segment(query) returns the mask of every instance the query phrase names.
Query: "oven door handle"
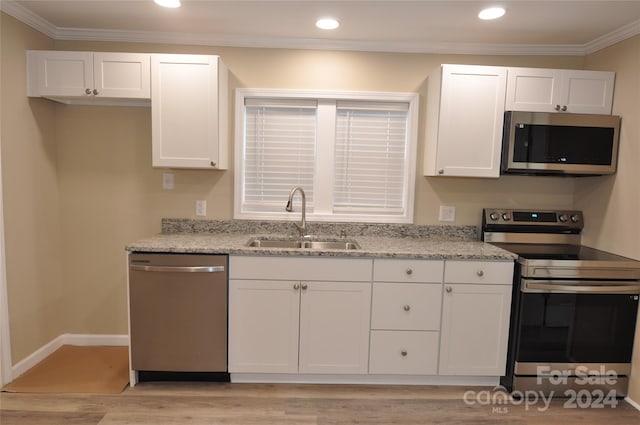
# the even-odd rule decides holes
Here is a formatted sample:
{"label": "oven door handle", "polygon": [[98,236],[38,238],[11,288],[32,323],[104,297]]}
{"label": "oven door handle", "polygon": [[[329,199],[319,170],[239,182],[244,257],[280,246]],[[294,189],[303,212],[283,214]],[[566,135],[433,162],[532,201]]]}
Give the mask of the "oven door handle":
{"label": "oven door handle", "polygon": [[565,281],[539,280],[521,279],[521,291],[532,293],[576,293],[587,294],[591,293],[596,294],[640,294],[640,283],[621,284],[615,281],[598,281],[598,285],[586,284],[582,281]]}

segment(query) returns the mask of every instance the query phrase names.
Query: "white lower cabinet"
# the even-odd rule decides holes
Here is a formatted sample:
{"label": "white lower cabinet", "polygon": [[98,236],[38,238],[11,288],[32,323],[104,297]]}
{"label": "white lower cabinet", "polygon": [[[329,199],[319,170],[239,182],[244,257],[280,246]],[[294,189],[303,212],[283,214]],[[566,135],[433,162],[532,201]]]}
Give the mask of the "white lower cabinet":
{"label": "white lower cabinet", "polygon": [[231,256],[229,290],[229,372],[240,375],[265,374],[377,375],[375,379],[401,380],[401,375],[431,379],[435,376],[498,377],[505,372],[513,270],[513,261],[462,261],[303,257]]}
{"label": "white lower cabinet", "polygon": [[438,361],[443,271],[444,261],[385,259],[375,259],[374,264],[374,277],[372,301],[371,338],[369,374],[418,375],[436,375],[438,371]]}
{"label": "white lower cabinet", "polygon": [[502,376],[505,372],[512,287],[513,262],[447,261],[445,267],[445,278],[442,311],[439,369],[439,375],[492,376]]}
{"label": "white lower cabinet", "polygon": [[[313,373],[336,374],[367,374],[368,368],[371,293],[371,260],[340,260],[316,258],[269,258],[273,264],[267,266],[262,257],[230,257],[229,305],[229,372],[234,373]],[[340,276],[342,272],[363,281],[331,281],[314,279]],[[257,273],[270,279],[253,279]],[[296,276],[306,275],[306,279],[292,280]],[[275,280],[276,276],[284,276],[286,280]]]}
{"label": "white lower cabinet", "polygon": [[299,304],[299,290],[294,290],[292,282],[250,280],[229,280],[229,372],[280,373],[297,373],[298,368]]}

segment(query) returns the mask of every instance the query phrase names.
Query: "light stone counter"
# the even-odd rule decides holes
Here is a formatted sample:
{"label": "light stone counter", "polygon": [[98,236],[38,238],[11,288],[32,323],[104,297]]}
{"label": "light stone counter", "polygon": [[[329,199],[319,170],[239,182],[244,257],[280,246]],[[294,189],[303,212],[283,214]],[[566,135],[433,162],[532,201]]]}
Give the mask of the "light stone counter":
{"label": "light stone counter", "polygon": [[351,257],[392,258],[514,260],[516,255],[504,250],[477,240],[477,232],[474,226],[373,225],[357,224],[325,223],[309,223],[309,230],[316,237],[328,237],[338,239],[341,232],[346,234],[346,239],[355,240],[360,245],[360,249],[352,250],[330,250],[248,247],[247,242],[254,237],[285,237],[296,238],[292,233],[293,224],[286,222],[254,222],[234,220],[226,221],[216,221],[177,219],[164,219],[162,225],[163,233],[128,244],[126,250],[138,252],[197,253],[245,255]]}

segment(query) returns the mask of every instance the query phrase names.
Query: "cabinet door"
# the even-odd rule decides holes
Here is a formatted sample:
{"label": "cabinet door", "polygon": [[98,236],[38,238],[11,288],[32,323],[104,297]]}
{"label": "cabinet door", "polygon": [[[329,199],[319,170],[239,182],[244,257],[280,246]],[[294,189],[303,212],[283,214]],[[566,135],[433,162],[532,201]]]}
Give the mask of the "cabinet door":
{"label": "cabinet door", "polygon": [[193,55],[152,55],[152,154],[154,167],[221,169],[226,168],[226,152],[220,148],[226,143],[226,116],[221,115],[222,109],[219,100],[227,98],[226,84],[219,84],[219,58],[215,56]]}
{"label": "cabinet door", "polygon": [[562,81],[564,105],[567,107],[567,112],[578,113],[611,114],[614,88],[615,73],[611,72],[585,71],[578,71],[573,70],[564,72]]}
{"label": "cabinet door", "polygon": [[52,96],[69,97],[92,96],[93,84],[93,54],[88,52],[45,51],[27,51],[28,69],[28,95],[34,97],[43,97]]}
{"label": "cabinet door", "polygon": [[229,371],[247,373],[298,373],[298,366],[299,300],[300,296],[299,283],[294,282],[247,280],[230,280],[229,285]]}
{"label": "cabinet door", "polygon": [[441,335],[439,375],[496,376],[505,374],[511,295],[511,285],[445,284]]}
{"label": "cabinet door", "polygon": [[505,109],[516,111],[547,112],[556,112],[555,106],[563,103],[561,91],[562,79],[562,71],[553,69],[521,68],[508,68],[508,74]]}
{"label": "cabinet door", "polygon": [[300,358],[299,369],[300,373],[366,374],[368,370],[371,283],[355,282],[302,282],[300,318]]}
{"label": "cabinet door", "polygon": [[102,97],[144,99],[150,99],[150,55],[131,53],[94,53],[93,57],[94,83],[93,88],[97,91],[93,94]]}
{"label": "cabinet door", "polygon": [[611,114],[614,87],[615,73],[611,72],[525,68],[509,68],[508,72],[507,87],[506,110],[537,112],[559,112],[605,114]]}
{"label": "cabinet door", "polygon": [[[503,126],[506,79],[506,68],[496,67],[456,65],[443,65],[439,105],[428,104],[428,114],[439,106],[439,118],[436,124],[428,119],[428,126],[437,125],[437,147],[434,154],[433,149],[425,148],[425,170],[427,175],[499,178]],[[436,161],[432,169],[429,165],[434,160],[428,156],[435,154]],[[429,91],[439,89],[430,85]]]}

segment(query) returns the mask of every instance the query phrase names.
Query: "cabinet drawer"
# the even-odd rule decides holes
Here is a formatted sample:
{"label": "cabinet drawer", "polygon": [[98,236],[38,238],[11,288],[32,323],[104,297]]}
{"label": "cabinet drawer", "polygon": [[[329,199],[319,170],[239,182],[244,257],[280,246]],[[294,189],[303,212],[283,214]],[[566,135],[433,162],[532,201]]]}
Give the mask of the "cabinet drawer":
{"label": "cabinet drawer", "polygon": [[392,331],[371,331],[369,374],[397,374],[420,375],[437,375],[438,350],[439,332]]}
{"label": "cabinet drawer", "polygon": [[444,261],[434,260],[418,260],[376,259],[374,262],[374,270],[373,275],[374,281],[399,282],[419,282],[440,283],[442,279],[444,265]]}
{"label": "cabinet drawer", "polygon": [[474,283],[511,285],[513,278],[513,271],[514,263],[511,261],[506,262],[490,261],[446,261],[444,277],[445,283]]}
{"label": "cabinet drawer", "polygon": [[373,286],[372,329],[395,330],[439,330],[440,322],[442,284],[415,284],[380,282],[375,282]]}

